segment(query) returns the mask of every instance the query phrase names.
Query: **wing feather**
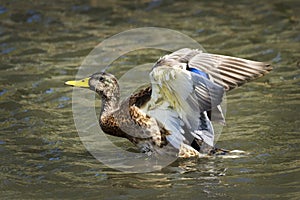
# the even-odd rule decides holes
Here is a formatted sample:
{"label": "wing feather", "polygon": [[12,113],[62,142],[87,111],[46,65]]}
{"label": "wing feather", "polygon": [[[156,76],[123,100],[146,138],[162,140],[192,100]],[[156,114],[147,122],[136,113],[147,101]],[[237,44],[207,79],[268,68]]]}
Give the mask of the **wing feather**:
{"label": "wing feather", "polygon": [[221,103],[224,92],[223,88],[207,79],[206,78],[182,69],[161,66],[157,68],[154,68],[150,75],[151,79],[152,88],[156,88],[155,91],[160,95],[154,94],[155,98],[150,98],[155,101],[152,105],[159,104],[158,100],[163,101],[169,102],[171,107],[178,112],[179,116],[183,119],[184,123],[191,129],[197,129],[199,125],[199,118],[201,112],[210,110],[215,107]]}
{"label": "wing feather", "polygon": [[214,81],[219,84],[223,86],[227,90],[231,90],[243,84],[261,76],[269,72],[272,68],[270,65],[262,62],[253,61],[240,58],[233,57],[200,52],[197,54],[188,61],[188,66],[199,69],[207,73],[212,76]]}

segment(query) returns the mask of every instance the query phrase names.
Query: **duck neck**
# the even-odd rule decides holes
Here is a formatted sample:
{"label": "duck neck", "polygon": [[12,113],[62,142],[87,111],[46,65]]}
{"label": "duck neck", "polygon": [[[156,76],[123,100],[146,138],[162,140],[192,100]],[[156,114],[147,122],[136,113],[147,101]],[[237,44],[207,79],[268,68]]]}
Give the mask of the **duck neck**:
{"label": "duck neck", "polygon": [[107,96],[102,97],[102,105],[100,113],[100,117],[106,117],[108,116],[113,112],[119,108],[119,98],[120,100],[119,94],[116,94],[111,97],[105,97]]}
{"label": "duck neck", "polygon": [[100,118],[99,122],[102,129],[105,133],[111,135],[119,137],[123,137],[126,138],[126,134],[122,131],[121,131],[119,126],[118,125],[115,120],[114,112],[119,109],[119,95],[116,95],[111,98],[102,97],[102,106],[100,114]]}

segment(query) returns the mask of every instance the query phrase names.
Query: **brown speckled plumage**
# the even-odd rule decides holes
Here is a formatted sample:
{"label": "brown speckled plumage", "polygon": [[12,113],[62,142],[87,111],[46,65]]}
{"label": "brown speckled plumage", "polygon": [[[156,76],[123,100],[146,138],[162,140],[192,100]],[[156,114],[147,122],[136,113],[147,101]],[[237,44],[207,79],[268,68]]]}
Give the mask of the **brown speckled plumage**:
{"label": "brown speckled plumage", "polygon": [[[139,107],[143,106],[151,97],[151,88],[146,88],[134,94],[120,103],[118,100],[119,92],[119,87],[105,85],[106,93],[114,94],[114,98],[108,97],[102,93],[102,108],[100,114],[99,122],[102,129],[105,133],[115,136],[120,137],[126,138],[130,141],[135,144],[144,152],[148,152],[155,153],[155,148],[162,148],[168,144],[166,137],[166,135],[170,134],[163,126],[163,125],[156,121],[156,120],[140,110]],[[109,79],[116,79],[104,73],[100,73],[92,76],[96,77],[99,76]],[[111,81],[109,82],[115,84],[115,81]],[[97,85],[100,87],[100,84]]]}

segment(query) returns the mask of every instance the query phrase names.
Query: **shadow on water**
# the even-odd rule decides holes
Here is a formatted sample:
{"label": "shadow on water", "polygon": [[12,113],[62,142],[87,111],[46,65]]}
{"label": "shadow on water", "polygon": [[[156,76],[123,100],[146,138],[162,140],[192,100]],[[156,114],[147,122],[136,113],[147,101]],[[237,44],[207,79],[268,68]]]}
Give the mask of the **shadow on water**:
{"label": "shadow on water", "polygon": [[[1,198],[6,199],[75,198],[122,199],[208,199],[299,199],[299,130],[300,126],[299,115],[300,33],[299,2],[295,0],[285,1],[263,1],[254,3],[250,1],[185,1],[161,0],[156,1],[146,0],[137,2],[92,0],[88,1],[74,0],[62,1],[13,1],[5,0],[0,2],[0,126],[0,153],[1,159],[0,178]],[[73,79],[83,59],[98,43],[111,36],[125,30],[146,26],[165,27],[183,32],[201,43],[207,51],[273,63],[274,70],[267,76],[227,94],[227,121],[217,145],[229,149],[239,149],[248,152],[247,156],[235,158],[215,158],[196,160],[179,160],[160,171],[142,174],[127,174],[104,166],[88,153],[79,139],[72,117],[72,90],[62,84],[66,81]],[[161,52],[142,50],[126,55],[115,61],[113,70],[117,75],[134,66],[145,63],[153,62],[161,56]],[[130,149],[130,144],[122,139],[110,138],[117,144]]]}

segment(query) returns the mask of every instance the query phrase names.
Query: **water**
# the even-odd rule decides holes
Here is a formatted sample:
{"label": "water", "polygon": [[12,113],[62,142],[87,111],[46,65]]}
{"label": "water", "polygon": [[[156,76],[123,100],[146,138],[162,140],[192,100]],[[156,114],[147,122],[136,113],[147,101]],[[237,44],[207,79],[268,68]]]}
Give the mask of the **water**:
{"label": "water", "polygon": [[[299,174],[299,132],[300,124],[299,117],[300,31],[299,2],[295,0],[285,1],[222,1],[196,1],[181,2],[175,1],[105,1],[101,0],[81,1],[16,1],[2,0],[0,4],[0,93],[1,117],[0,154],[1,158],[0,179],[0,199],[78,198],[105,199],[276,199],[298,199],[300,195]],[[267,76],[233,91],[227,94],[227,123],[217,144],[228,149],[239,149],[248,152],[248,156],[236,158],[220,158],[179,160],[160,171],[142,174],[127,174],[104,166],[86,151],[77,134],[72,117],[71,98],[71,88],[63,86],[64,81],[73,79],[79,66],[85,57],[98,43],[111,36],[125,30],[146,26],[163,27],[181,31],[201,43],[207,51],[273,63],[274,70]],[[117,74],[138,64],[153,62],[160,57],[162,52],[152,51],[140,51],[121,58],[116,62]],[[122,146],[130,146],[125,140],[111,138]]]}

